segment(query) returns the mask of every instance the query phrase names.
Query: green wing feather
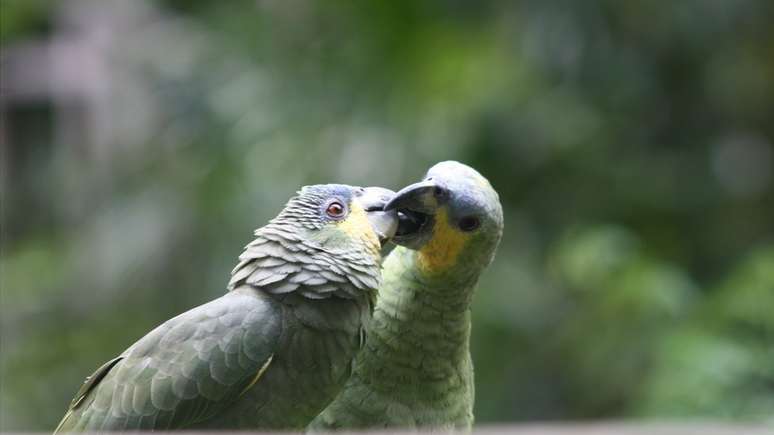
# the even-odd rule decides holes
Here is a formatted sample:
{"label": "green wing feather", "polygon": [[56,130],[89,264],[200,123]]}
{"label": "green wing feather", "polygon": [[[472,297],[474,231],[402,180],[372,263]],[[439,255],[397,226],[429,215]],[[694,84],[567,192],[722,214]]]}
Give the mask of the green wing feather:
{"label": "green wing feather", "polygon": [[146,335],[121,355],[105,364],[88,378],[77,394],[55,432],[184,428],[211,418],[254,384],[269,365],[282,326],[280,308],[271,299],[243,286],[218,299],[193,309],[166,322]]}

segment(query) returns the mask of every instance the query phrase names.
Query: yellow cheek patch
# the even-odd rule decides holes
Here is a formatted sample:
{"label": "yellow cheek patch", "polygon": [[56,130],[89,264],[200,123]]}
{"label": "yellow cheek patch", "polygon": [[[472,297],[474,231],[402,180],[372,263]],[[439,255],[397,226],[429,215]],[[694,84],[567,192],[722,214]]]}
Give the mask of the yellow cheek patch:
{"label": "yellow cheek patch", "polygon": [[373,229],[367,217],[367,214],[363,207],[356,201],[350,202],[350,211],[348,216],[343,220],[337,223],[339,229],[346,233],[351,238],[362,241],[365,245],[368,251],[379,258],[381,246],[377,235]]}
{"label": "yellow cheek patch", "polygon": [[441,209],[435,218],[435,222],[431,239],[420,249],[418,257],[418,265],[425,273],[432,274],[443,272],[456,264],[457,258],[464,247],[470,236],[456,229],[449,224],[448,216],[445,209]]}

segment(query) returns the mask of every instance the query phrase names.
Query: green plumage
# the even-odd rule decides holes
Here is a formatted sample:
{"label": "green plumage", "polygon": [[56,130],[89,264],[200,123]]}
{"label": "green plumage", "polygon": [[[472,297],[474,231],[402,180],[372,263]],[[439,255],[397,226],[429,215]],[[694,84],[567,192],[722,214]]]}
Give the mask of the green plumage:
{"label": "green plumage", "polygon": [[471,291],[456,292],[443,282],[424,280],[414,267],[416,252],[398,246],[384,263],[384,280],[372,321],[367,331],[366,345],[356,359],[352,376],[341,393],[312,424],[313,429],[363,428],[432,426],[437,427],[467,427],[473,422],[473,370],[468,348],[470,330],[469,313],[465,299],[469,298]]}
{"label": "green plumage", "polygon": [[[247,385],[260,368],[273,354],[282,325],[279,306],[269,298],[247,287],[243,287],[220,298],[175,317],[152,331],[123,353],[112,365],[103,366],[94,377],[98,380],[77,396],[73,408],[64,419],[58,430],[63,432],[138,429],[166,429],[188,426],[206,420],[216,414]],[[106,373],[99,379],[99,373],[105,369]]]}
{"label": "green plumage", "polygon": [[[363,191],[347,186],[329,185],[307,187],[268,225],[256,231],[256,239],[246,247],[233,273],[227,294],[169,320],[143,337],[117,358],[103,365],[83,384],[56,432],[84,431],[193,429],[302,429],[334,397],[350,374],[352,359],[361,345],[362,324],[370,318],[374,291],[379,283],[379,255],[354,234],[340,231],[336,220],[325,219],[325,208],[331,198],[352,206],[352,201],[365,201]],[[326,231],[335,236],[320,237]],[[337,241],[323,244],[320,239]]]}
{"label": "green plumage", "polygon": [[[424,181],[408,187],[398,193],[393,201],[399,201],[406,213],[423,214],[416,232],[394,240],[417,250],[399,246],[386,259],[383,266],[383,279],[372,321],[368,323],[366,345],[356,358],[352,375],[341,393],[308,427],[313,431],[326,431],[339,429],[390,428],[470,429],[473,423],[474,375],[469,346],[471,327],[470,306],[478,278],[491,261],[502,234],[502,212],[497,195],[486,180],[470,168],[455,162],[444,162],[431,169]],[[453,239],[464,240],[464,245],[457,256],[439,269],[429,270],[423,256],[438,258],[454,247]],[[433,216],[442,213],[446,218],[438,219]]]}

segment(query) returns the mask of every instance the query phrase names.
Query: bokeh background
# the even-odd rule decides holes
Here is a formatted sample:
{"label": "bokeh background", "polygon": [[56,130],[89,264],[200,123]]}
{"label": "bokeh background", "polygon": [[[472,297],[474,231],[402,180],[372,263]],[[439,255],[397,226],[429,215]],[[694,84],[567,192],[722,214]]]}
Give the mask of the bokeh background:
{"label": "bokeh background", "polygon": [[2,0],[0,17],[2,236],[0,260],[1,345],[0,430],[51,430],[84,377],[164,319],[222,294],[231,268],[253,229],[266,223],[301,184],[336,182],[397,188],[417,180],[435,162],[454,158],[478,168],[500,192],[507,226],[497,258],[480,282],[473,309],[478,422],[671,418],[774,422],[774,2],[767,0],[692,0],[676,2],[566,1],[454,1],[320,2],[305,0],[218,1],[192,0]]}

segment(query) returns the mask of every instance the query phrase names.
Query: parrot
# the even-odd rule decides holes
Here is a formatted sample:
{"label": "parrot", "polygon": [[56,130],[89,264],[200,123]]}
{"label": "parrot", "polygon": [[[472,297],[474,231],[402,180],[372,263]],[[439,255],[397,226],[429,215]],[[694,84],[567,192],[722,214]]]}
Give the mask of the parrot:
{"label": "parrot", "polygon": [[382,210],[395,193],[383,188],[329,184],[304,186],[269,223],[255,231],[255,239],[244,248],[223,296],[181,314],[159,325],[117,357],[105,363],[89,376],[76,394],[55,432],[193,429],[303,429],[338,393],[350,374],[353,358],[364,342],[364,324],[370,318],[380,282],[381,248],[394,234],[398,225],[397,211]]}
{"label": "parrot", "polygon": [[399,211],[400,223],[392,242],[399,245],[384,259],[382,281],[372,319],[366,328],[366,343],[356,358],[352,374],[342,391],[308,427],[307,432],[327,432],[339,430],[399,428],[445,430],[470,430],[473,424],[474,374],[469,346],[471,329],[471,301],[480,276],[492,261],[503,232],[504,218],[498,195],[487,179],[472,168],[456,161],[445,161],[431,167],[423,180],[399,190],[384,209]]}

